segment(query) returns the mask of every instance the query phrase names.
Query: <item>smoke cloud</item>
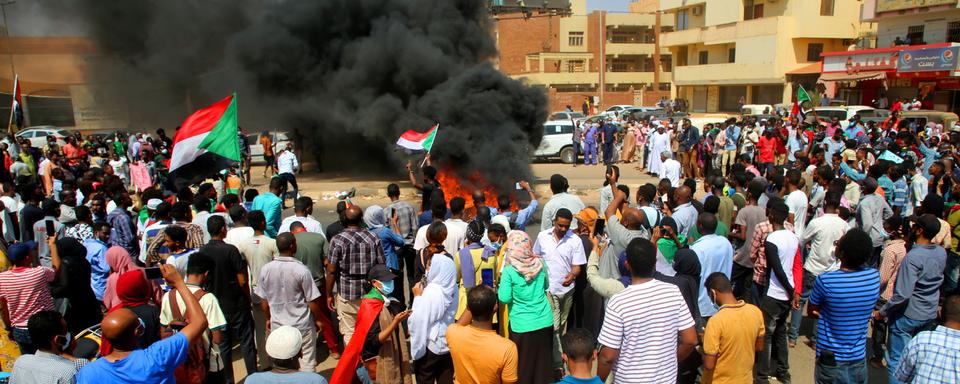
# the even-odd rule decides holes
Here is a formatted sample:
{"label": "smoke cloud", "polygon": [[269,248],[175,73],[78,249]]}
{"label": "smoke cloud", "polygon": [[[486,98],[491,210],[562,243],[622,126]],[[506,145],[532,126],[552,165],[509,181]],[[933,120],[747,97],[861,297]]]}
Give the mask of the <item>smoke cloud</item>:
{"label": "smoke cloud", "polygon": [[497,53],[485,0],[208,0],[200,2],[184,0],[144,1],[46,0],[50,14],[68,13],[85,21],[92,37],[99,43],[103,54],[89,70],[112,103],[125,104],[133,129],[171,128],[179,124],[189,109],[201,107],[237,91],[241,124],[251,132],[276,129],[294,132],[305,144],[304,157],[314,157],[324,170],[396,172],[407,157],[394,149],[394,140],[406,129],[425,130],[435,123],[441,124],[432,156],[436,165],[453,169],[463,177],[478,172],[504,191],[516,180],[530,178],[529,151],[540,143],[548,102],[542,89],[529,87],[498,72],[490,61]]}

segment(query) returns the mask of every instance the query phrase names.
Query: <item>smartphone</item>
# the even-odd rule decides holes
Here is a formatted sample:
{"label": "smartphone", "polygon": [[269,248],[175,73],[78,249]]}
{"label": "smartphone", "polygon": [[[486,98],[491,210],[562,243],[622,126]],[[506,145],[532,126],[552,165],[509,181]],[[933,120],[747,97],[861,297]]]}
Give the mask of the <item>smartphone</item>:
{"label": "smartphone", "polygon": [[150,268],[144,268],[144,271],[146,279],[151,280],[158,280],[163,278],[161,271],[159,267],[152,267]]}
{"label": "smartphone", "polygon": [[481,272],[481,276],[482,284],[490,287],[494,287],[494,274],[492,269],[482,269]]}
{"label": "smartphone", "polygon": [[391,218],[396,217],[397,214],[395,206],[394,208],[391,208]]}
{"label": "smartphone", "polygon": [[519,182],[518,182],[516,183],[515,184],[515,189],[517,190],[521,190],[522,188]]}
{"label": "smartphone", "polygon": [[46,220],[45,222],[46,226],[46,235],[49,237],[55,236],[55,231],[54,222],[50,220]]}
{"label": "smartphone", "polygon": [[594,229],[593,234],[594,232],[594,236],[599,236],[603,234],[605,229],[605,219],[601,218],[598,218],[595,223]]}

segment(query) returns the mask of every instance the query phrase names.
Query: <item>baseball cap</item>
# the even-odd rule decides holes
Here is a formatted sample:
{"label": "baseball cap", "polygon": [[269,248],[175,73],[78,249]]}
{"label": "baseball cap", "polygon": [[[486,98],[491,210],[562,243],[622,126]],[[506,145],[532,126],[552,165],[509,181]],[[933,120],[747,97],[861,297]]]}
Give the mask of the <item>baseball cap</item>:
{"label": "baseball cap", "polygon": [[384,282],[388,282],[394,280],[396,276],[383,264],[377,264],[372,267],[368,272],[368,279],[373,280]]}
{"label": "baseball cap", "polygon": [[293,358],[300,353],[302,340],[301,332],[297,329],[291,326],[281,326],[271,331],[265,343],[265,349],[267,353],[271,358],[279,360],[288,360]]}
{"label": "baseball cap", "polygon": [[923,214],[923,215],[911,217],[911,221],[914,223],[921,229],[925,237],[931,238],[937,234],[940,230],[941,225],[938,219],[934,215],[930,214]]}
{"label": "baseball cap", "polygon": [[25,241],[27,242],[22,242],[11,245],[7,250],[7,256],[10,261],[15,264],[23,260],[29,255],[30,251],[37,248],[37,244],[33,241]]}
{"label": "baseball cap", "polygon": [[147,201],[147,209],[150,210],[156,210],[159,205],[164,201],[156,198],[152,198]]}

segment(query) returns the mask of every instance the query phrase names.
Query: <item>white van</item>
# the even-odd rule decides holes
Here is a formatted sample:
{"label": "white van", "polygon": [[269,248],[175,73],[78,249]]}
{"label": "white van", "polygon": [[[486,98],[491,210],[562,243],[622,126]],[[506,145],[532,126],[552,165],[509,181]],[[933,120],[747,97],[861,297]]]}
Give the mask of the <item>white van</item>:
{"label": "white van", "polygon": [[557,121],[549,121],[544,124],[544,134],[540,145],[534,152],[533,156],[540,159],[553,158],[559,158],[563,163],[570,164],[576,162],[575,152],[573,145],[574,122],[567,120],[559,120]]}

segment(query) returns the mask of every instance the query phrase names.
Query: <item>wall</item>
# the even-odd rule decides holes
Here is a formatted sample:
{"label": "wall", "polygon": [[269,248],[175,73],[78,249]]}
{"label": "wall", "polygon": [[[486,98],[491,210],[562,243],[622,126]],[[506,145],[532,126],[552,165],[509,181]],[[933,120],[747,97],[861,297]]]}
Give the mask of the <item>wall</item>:
{"label": "wall", "polygon": [[884,17],[879,19],[877,35],[877,47],[890,47],[898,35],[902,39],[906,37],[908,26],[924,25],[924,41],[929,44],[946,42],[947,36],[947,29],[950,22],[960,21],[960,10],[955,9],[950,11],[899,17]]}
{"label": "wall", "polygon": [[525,20],[516,15],[504,15],[496,22],[499,56],[499,67],[501,71],[509,75],[519,74],[523,72],[527,54],[545,51],[556,52],[559,48],[559,17],[537,17]]}
{"label": "wall", "polygon": [[736,22],[743,20],[743,0],[714,0],[707,2],[705,10],[705,26],[711,26]]}
{"label": "wall", "polygon": [[[588,47],[586,43],[588,38],[596,32],[596,30],[589,30],[587,23],[587,17],[583,15],[573,15],[575,16],[566,17],[559,19],[559,52],[587,52]],[[580,46],[569,46],[569,32],[583,32],[584,40],[584,44]]]}

